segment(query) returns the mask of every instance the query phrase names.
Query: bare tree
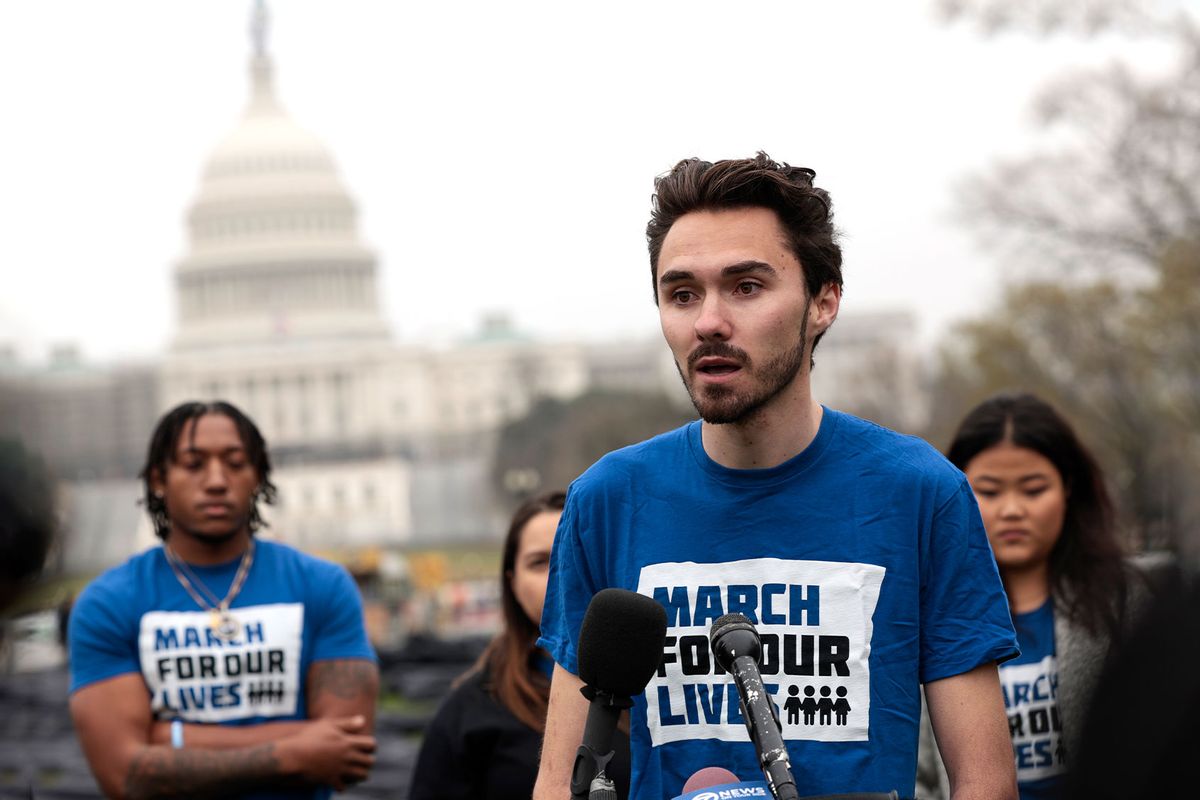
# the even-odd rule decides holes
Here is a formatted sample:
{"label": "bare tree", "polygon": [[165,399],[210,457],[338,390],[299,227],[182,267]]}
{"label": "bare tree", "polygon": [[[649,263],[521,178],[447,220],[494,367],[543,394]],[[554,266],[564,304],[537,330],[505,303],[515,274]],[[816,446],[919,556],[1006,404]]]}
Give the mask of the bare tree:
{"label": "bare tree", "polygon": [[[1200,467],[1197,434],[1200,421],[1180,399],[1180,373],[1164,367],[1164,362],[1194,358],[1198,336],[1186,343],[1193,353],[1167,346],[1162,331],[1172,331],[1200,308],[1178,303],[1183,319],[1167,319],[1160,314],[1154,325],[1144,325],[1147,315],[1161,310],[1155,301],[1160,289],[1132,293],[1108,281],[1083,287],[1047,282],[1026,284],[1011,289],[991,316],[962,325],[944,346],[929,438],[947,444],[963,411],[996,391],[1033,391],[1053,403],[1069,417],[1106,466],[1137,545],[1174,546],[1195,523],[1196,470]],[[1193,282],[1200,286],[1200,261],[1190,267]],[[1192,381],[1200,373],[1192,368]]]}
{"label": "bare tree", "polygon": [[1148,0],[938,0],[934,6],[940,17],[947,22],[964,21],[974,25],[987,34],[1015,31],[1046,35],[1064,33],[1090,36],[1114,29],[1136,34],[1159,34],[1171,24],[1173,3]]}
{"label": "bare tree", "polygon": [[1174,35],[1178,48],[1178,66],[1170,74],[1153,79],[1140,77],[1125,65],[1065,76],[1048,86],[1037,100],[1038,118],[1044,127],[1044,144],[1033,154],[1001,162],[963,185],[960,196],[963,218],[977,229],[984,243],[1010,264],[1022,264],[1041,273],[1052,266],[1080,277],[1121,277],[1145,280],[1160,268],[1167,250],[1177,242],[1194,238],[1200,229],[1200,29],[1190,23],[1180,25]]}
{"label": "bare tree", "polygon": [[[1010,287],[999,305],[983,318],[961,325],[945,345],[929,436],[944,443],[964,409],[997,389],[1035,390],[1060,406],[1102,454],[1133,532],[1143,543],[1200,544],[1200,272],[1200,28],[1185,16],[1172,26],[1161,26],[1146,2],[1062,4],[1075,9],[1104,7],[1111,14],[1142,14],[1145,34],[1175,46],[1175,66],[1166,73],[1150,78],[1120,64],[1058,78],[1040,95],[1035,106],[1045,135],[1032,154],[1002,162],[964,183],[959,194],[962,215],[1007,272]],[[998,13],[996,3],[943,2],[956,13]],[[1020,10],[1046,6],[1031,0],[1002,12],[1011,16]]]}

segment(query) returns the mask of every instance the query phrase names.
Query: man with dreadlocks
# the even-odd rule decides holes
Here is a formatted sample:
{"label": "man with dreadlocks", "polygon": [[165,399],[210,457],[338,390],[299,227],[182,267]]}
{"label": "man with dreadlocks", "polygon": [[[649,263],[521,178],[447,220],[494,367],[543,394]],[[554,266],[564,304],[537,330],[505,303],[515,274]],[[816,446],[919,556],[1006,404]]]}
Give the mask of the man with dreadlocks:
{"label": "man with dreadlocks", "polygon": [[275,542],[255,540],[254,533],[263,524],[257,502],[272,503],[275,493],[266,445],[255,424],[232,404],[189,402],[166,413],[154,431],[142,475],[147,509],[162,543],[98,577],[80,596],[70,622],[71,711],[84,751],[101,788],[111,797],[237,796],[259,798],[315,798],[365,779],[374,760],[373,711],[379,683],[374,653],[365,635],[360,596],[346,570]]}

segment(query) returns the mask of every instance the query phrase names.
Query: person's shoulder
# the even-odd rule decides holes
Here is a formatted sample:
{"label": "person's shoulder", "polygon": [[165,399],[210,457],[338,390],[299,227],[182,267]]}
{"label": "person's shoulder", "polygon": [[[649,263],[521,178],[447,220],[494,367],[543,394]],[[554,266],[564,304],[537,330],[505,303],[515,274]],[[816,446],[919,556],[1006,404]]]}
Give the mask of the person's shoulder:
{"label": "person's shoulder", "polygon": [[491,708],[492,700],[489,689],[489,680],[486,670],[478,667],[474,667],[455,682],[438,707],[435,717],[440,724],[458,726],[464,721],[474,720],[479,716],[481,708]]}
{"label": "person's shoulder", "polygon": [[124,562],[108,569],[95,578],[80,592],[71,605],[69,630],[74,637],[83,629],[98,626],[124,626],[135,622],[148,607],[147,587],[152,584],[158,571],[167,568],[161,547],[156,546],[131,557]]}
{"label": "person's shoulder", "polygon": [[835,425],[835,446],[851,457],[861,457],[886,467],[895,475],[907,475],[925,480],[933,480],[957,488],[964,480],[962,473],[940,452],[928,442],[917,436],[901,433],[845,412],[826,409],[826,413],[832,414]]}
{"label": "person's shoulder", "polygon": [[345,572],[344,567],[321,557],[305,552],[285,543],[266,539],[258,539],[255,544],[257,552],[255,558],[274,562],[287,569],[299,571],[307,575],[318,576],[328,576],[339,575]]}
{"label": "person's shoulder", "polygon": [[255,560],[269,565],[269,573],[297,588],[298,595],[319,617],[348,612],[350,608],[360,604],[355,581],[346,567],[321,557],[305,552],[285,543],[265,539],[256,541],[256,551]]}
{"label": "person's shoulder", "polygon": [[1185,573],[1177,556],[1169,551],[1151,550],[1130,555],[1121,563],[1126,587],[1126,625],[1131,626],[1141,619],[1156,599],[1168,592],[1175,584],[1179,583]]}
{"label": "person's shoulder", "polygon": [[572,484],[573,491],[585,491],[602,487],[614,481],[622,483],[648,475],[660,474],[664,464],[669,462],[674,467],[678,462],[678,458],[688,450],[690,433],[693,427],[699,425],[699,421],[692,421],[679,427],[634,444],[607,453],[581,474]]}
{"label": "person's shoulder", "polygon": [[483,697],[490,697],[492,682],[486,666],[482,667],[473,667],[461,677],[452,690],[451,695],[457,698],[459,703],[472,703]]}
{"label": "person's shoulder", "polygon": [[155,546],[130,557],[124,562],[105,570],[88,584],[80,594],[75,603],[75,608],[94,600],[100,600],[109,603],[117,599],[131,602],[141,595],[152,574],[165,564],[160,546]]}

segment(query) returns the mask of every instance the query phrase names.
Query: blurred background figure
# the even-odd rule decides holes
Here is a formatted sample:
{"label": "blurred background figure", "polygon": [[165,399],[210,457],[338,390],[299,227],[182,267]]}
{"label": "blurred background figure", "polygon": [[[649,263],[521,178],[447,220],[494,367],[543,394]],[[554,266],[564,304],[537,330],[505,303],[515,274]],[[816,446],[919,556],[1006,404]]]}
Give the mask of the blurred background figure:
{"label": "blurred background figure", "polygon": [[55,520],[52,484],[40,461],[30,454],[18,442],[0,439],[0,615],[39,576],[54,538]]}
{"label": "blurred background figure", "polygon": [[260,510],[277,499],[268,446],[254,421],[230,403],[184,402],[163,416],[150,437],[144,469],[144,507],[161,542],[97,577],[80,593],[69,623],[70,683],[69,709],[84,754],[104,795],[115,797],[207,796],[264,800],[320,800],[367,779],[376,760],[373,730],[379,683],[375,652],[368,640],[358,589],[346,568],[256,535],[265,526]]}
{"label": "blurred background figure", "polygon": [[[504,543],[501,574],[503,626],[470,672],[463,676],[438,711],[425,734],[410,792],[412,800],[463,798],[529,798],[537,776],[539,752],[546,715],[553,662],[544,651],[536,647],[554,536],[565,501],[565,492],[552,491],[529,498],[515,511]],[[617,784],[619,797],[628,794],[628,739],[620,731],[615,739],[617,755],[610,775]]]}
{"label": "blurred background figure", "polygon": [[1082,800],[1145,800],[1191,794],[1185,787],[1195,784],[1194,761],[1200,747],[1200,671],[1196,667],[1200,660],[1200,582],[1181,574],[1173,576],[1157,594],[1154,603],[1102,677],[1093,696],[1078,750],[1073,754],[1065,797]]}
{"label": "blurred background figure", "polygon": [[[1121,641],[1145,597],[1145,580],[1129,563],[1117,536],[1115,513],[1100,466],[1069,425],[1049,404],[1030,394],[1001,394],[984,401],[964,417],[946,455],[965,473],[974,492],[1008,597],[1022,655],[999,667],[1022,800],[1060,797],[1073,753],[1083,733],[1088,702],[1106,662]],[[945,786],[934,787],[929,772],[922,771],[922,797],[944,797]],[[926,751],[922,766],[930,764]]]}

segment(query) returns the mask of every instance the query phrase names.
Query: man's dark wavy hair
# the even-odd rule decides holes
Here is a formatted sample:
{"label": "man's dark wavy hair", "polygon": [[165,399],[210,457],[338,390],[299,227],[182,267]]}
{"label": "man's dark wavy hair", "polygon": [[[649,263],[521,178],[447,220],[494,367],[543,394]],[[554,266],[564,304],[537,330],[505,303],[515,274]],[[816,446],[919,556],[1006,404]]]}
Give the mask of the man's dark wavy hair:
{"label": "man's dark wavy hair", "polygon": [[165,540],[170,529],[165,499],[156,497],[151,486],[151,479],[156,473],[164,477],[169,462],[173,459],[181,435],[189,422],[208,414],[224,415],[233,422],[251,465],[255,468],[260,481],[251,508],[249,523],[251,533],[266,525],[259,512],[258,499],[273,505],[277,492],[275,485],[270,481],[271,465],[265,441],[255,423],[237,407],[227,402],[218,400],[209,402],[190,401],[178,405],[161,418],[152,434],[145,463],[139,475],[143,483],[143,502],[153,522],[156,535]]}
{"label": "man's dark wavy hair", "polygon": [[1124,621],[1130,582],[1126,571],[1123,549],[1117,537],[1115,512],[1099,463],[1078,438],[1071,426],[1051,405],[1031,394],[997,394],[975,407],[963,419],[946,454],[949,460],[962,471],[978,453],[1005,442],[1037,452],[1051,462],[1059,473],[1067,496],[1062,532],[1049,557],[1050,587],[1056,604],[1070,619],[1094,633],[1107,633],[1115,642]]}
{"label": "man's dark wavy hair", "polygon": [[[646,230],[651,266],[653,299],[658,303],[657,275],[659,258],[663,243],[672,225],[683,215],[698,211],[714,211],[753,207],[767,208],[775,212],[788,238],[788,246],[803,268],[808,296],[814,296],[830,283],[842,286],[842,256],[833,222],[832,205],[828,192],[813,186],[815,171],[775,161],[761,150],[754,158],[709,162],[694,158],[682,160],[669,172],[656,178],[650,219]],[[813,350],[822,336],[823,332],[813,339]]]}

